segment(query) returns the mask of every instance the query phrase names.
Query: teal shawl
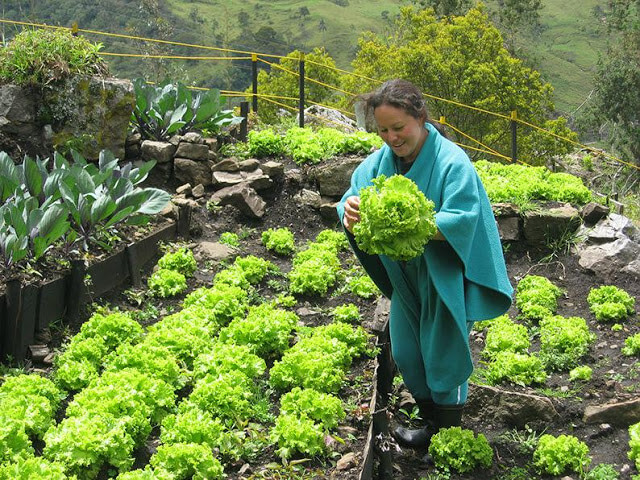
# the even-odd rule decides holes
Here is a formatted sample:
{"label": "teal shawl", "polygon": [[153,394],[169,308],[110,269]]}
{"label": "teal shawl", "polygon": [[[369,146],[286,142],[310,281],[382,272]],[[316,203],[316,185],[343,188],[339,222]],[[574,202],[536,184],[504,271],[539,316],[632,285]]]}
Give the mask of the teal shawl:
{"label": "teal shawl", "polygon": [[[454,325],[448,321],[429,329],[436,337],[429,342],[434,351],[423,353],[428,370],[446,372],[442,378],[429,378],[429,386],[436,391],[452,390],[465,381],[473,369],[468,343],[467,322],[491,319],[506,313],[511,303],[512,287],[508,278],[496,223],[486,192],[472,164],[462,149],[441,135],[432,125],[427,123],[428,136],[418,156],[406,174],[435,205],[437,228],[447,241],[432,240],[428,243],[422,256],[430,282],[419,282],[426,285],[411,285],[400,264],[383,255],[369,255],[358,248],[352,234],[346,232],[356,255],[367,272],[385,295],[394,302],[400,302],[404,314],[420,322],[420,297],[425,298],[426,292],[415,293],[430,283],[455,320]],[[344,195],[337,208],[340,219],[344,216],[344,200],[371,184],[372,179],[382,174],[389,176],[396,174],[396,162],[390,148],[385,145],[362,162],[352,175],[350,188]],[[437,365],[457,358],[458,366]]]}

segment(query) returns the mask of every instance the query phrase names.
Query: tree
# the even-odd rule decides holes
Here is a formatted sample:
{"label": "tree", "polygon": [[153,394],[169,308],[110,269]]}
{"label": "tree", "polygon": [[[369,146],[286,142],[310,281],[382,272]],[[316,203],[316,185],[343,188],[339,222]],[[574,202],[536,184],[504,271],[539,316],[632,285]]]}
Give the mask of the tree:
{"label": "tree", "polygon": [[323,18],[321,18],[319,22],[319,23],[318,27],[321,32],[325,32],[327,31],[327,27],[325,22]]}
{"label": "tree", "polygon": [[422,8],[432,8],[438,17],[446,17],[456,15],[465,15],[471,6],[471,0],[417,0],[412,3]]}
{"label": "tree", "polygon": [[607,18],[613,34],[617,36],[617,41],[611,43],[606,56],[600,59],[596,76],[596,110],[601,123],[607,121],[611,123],[609,142],[615,150],[640,166],[640,0],[610,0]]}
{"label": "tree", "polygon": [[518,32],[523,31],[533,32],[540,29],[540,12],[543,6],[541,0],[498,0],[499,9],[497,16],[500,27],[507,37],[507,41],[510,51],[515,52],[516,48],[515,44]]}
{"label": "tree", "polygon": [[[273,99],[281,104],[287,105],[291,109],[286,109],[293,113],[298,106],[299,88],[299,76],[275,67],[269,72],[261,69],[258,73],[258,93],[262,95],[272,95],[282,97],[291,97],[296,100],[290,100],[278,98]],[[335,62],[322,47],[317,47],[312,52],[305,55],[305,77],[329,85],[339,85],[340,74],[335,69]],[[335,90],[307,80],[305,84],[305,102],[329,103],[335,94]],[[267,100],[258,99],[258,114],[260,118],[269,123],[274,123],[278,121],[278,110],[284,108]],[[295,50],[280,60],[279,65],[290,72],[298,73],[301,51]],[[246,93],[251,93],[249,88]]]}
{"label": "tree", "polygon": [[[510,133],[508,120],[433,98],[437,97],[447,99],[476,108],[499,113],[507,118],[514,109],[519,118],[541,126],[553,110],[551,98],[552,87],[541,80],[539,73],[527,67],[504,48],[501,34],[489,21],[482,8],[473,8],[465,15],[438,20],[433,10],[416,11],[413,7],[404,7],[401,11],[390,37],[381,38],[371,32],[364,33],[359,40],[359,50],[352,64],[354,72],[362,77],[344,76],[344,90],[355,93],[367,92],[378,86],[380,81],[401,77],[413,82],[429,95],[427,102],[434,117],[445,116],[447,122],[479,141],[503,153],[510,153]],[[543,162],[532,147],[540,142],[522,141],[524,148],[519,148],[519,158],[537,163]],[[572,147],[557,141],[557,149],[553,154],[569,151]],[[520,128],[519,138],[529,135],[538,135],[538,131]],[[560,133],[571,134],[570,130],[559,125]],[[468,144],[479,147],[468,139],[464,141]],[[367,77],[379,81],[370,81],[362,78]]]}

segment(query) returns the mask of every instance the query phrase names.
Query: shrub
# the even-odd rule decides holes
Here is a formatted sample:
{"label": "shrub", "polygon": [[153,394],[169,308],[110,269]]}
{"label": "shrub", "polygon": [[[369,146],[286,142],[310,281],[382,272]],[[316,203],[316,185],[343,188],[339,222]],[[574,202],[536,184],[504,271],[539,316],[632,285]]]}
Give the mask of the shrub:
{"label": "shrub", "polygon": [[450,468],[462,473],[471,471],[479,466],[487,468],[492,465],[493,457],[493,452],[486,438],[483,434],[479,434],[475,437],[473,431],[456,427],[441,429],[441,430],[432,437],[428,451],[437,467]]}
{"label": "shrub", "polygon": [[547,434],[541,436],[533,456],[534,464],[542,471],[548,474],[555,475],[560,475],[566,472],[567,470],[582,474],[586,471],[591,461],[589,454],[589,449],[587,445],[574,436],[568,435],[561,435],[557,437]]}
{"label": "shrub", "polygon": [[0,50],[0,78],[3,83],[13,83],[23,85],[36,84],[45,85],[73,75],[106,75],[108,71],[107,65],[98,53],[103,45],[91,43],[84,36],[73,36],[68,30],[58,29],[26,29],[16,35],[12,41],[4,48]]}
{"label": "shrub", "polygon": [[625,291],[613,285],[606,285],[596,288],[592,288],[589,293],[587,299],[591,310],[595,315],[597,321],[620,321],[625,319],[634,312],[635,299]]}

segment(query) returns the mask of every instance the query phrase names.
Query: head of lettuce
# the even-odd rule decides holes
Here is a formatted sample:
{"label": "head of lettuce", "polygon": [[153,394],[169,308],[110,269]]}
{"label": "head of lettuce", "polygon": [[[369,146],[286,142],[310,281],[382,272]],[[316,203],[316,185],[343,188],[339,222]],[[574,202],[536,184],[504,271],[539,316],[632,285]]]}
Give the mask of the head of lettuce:
{"label": "head of lettuce", "polygon": [[360,221],[355,224],[353,231],[358,247],[366,253],[385,255],[396,261],[407,261],[423,253],[425,246],[435,235],[437,231],[435,220],[434,203],[421,192],[415,182],[402,175],[394,175],[387,178],[384,174],[372,180],[373,185],[360,189]]}

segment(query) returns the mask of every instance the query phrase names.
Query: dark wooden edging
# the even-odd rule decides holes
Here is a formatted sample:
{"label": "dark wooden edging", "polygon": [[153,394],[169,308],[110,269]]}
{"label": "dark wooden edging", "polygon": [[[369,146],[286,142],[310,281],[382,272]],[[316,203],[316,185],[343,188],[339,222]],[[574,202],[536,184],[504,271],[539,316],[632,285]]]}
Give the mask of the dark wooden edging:
{"label": "dark wooden edging", "polygon": [[129,245],[125,249],[87,267],[81,262],[73,262],[72,269],[67,275],[49,281],[41,285],[21,285],[18,280],[7,283],[5,295],[0,298],[0,361],[4,361],[10,356],[13,361],[22,361],[27,357],[28,347],[33,344],[36,334],[48,326],[51,322],[63,319],[69,324],[77,321],[80,308],[84,303],[107,293],[124,283],[128,279],[132,279],[132,283],[140,285],[140,270],[158,253],[158,242],[174,240],[178,234],[176,222],[172,222],[147,237]]}
{"label": "dark wooden edging", "polygon": [[389,436],[389,427],[387,413],[387,407],[389,396],[392,390],[392,384],[395,370],[395,366],[391,354],[388,318],[390,304],[388,299],[381,297],[378,302],[372,323],[366,325],[369,331],[377,335],[376,344],[380,351],[375,361],[374,372],[374,384],[373,393],[370,405],[371,421],[362,458],[362,463],[359,480],[373,480],[374,462],[378,461],[378,480],[393,479],[391,450],[386,447]]}

